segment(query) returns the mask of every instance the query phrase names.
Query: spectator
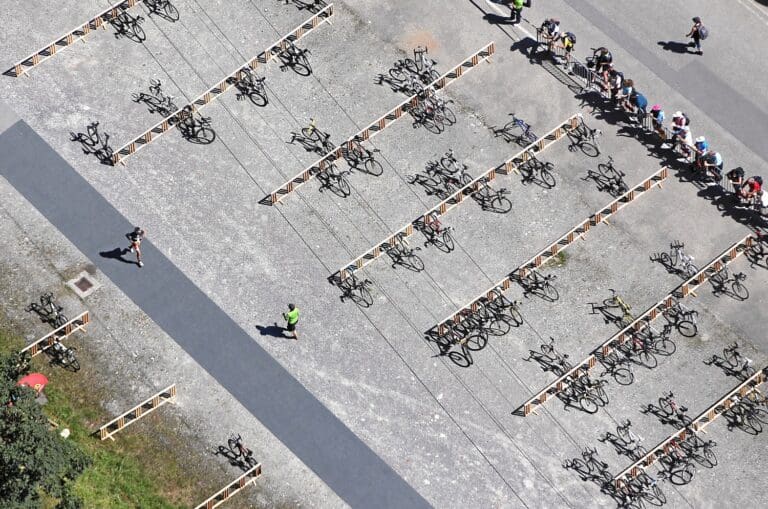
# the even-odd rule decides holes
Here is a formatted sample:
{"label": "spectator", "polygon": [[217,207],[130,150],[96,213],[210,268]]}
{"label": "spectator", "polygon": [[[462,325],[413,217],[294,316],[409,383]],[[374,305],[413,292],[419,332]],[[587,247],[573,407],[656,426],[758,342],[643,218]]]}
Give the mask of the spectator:
{"label": "spectator", "polygon": [[557,40],[560,33],[560,23],[558,19],[550,18],[544,21],[539,29],[539,32],[547,43],[547,48],[549,53],[552,53],[554,44]]}
{"label": "spectator", "polygon": [[652,126],[654,130],[659,136],[663,142],[667,141],[666,140],[666,133],[664,127],[665,114],[660,104],[656,104],[652,106],[651,111]]}
{"label": "spectator", "polygon": [[634,84],[632,79],[626,79],[623,83],[621,90],[616,98],[619,103],[624,110],[630,112],[632,107],[630,101],[630,97],[634,90]]}
{"label": "spectator", "polygon": [[564,50],[565,64],[566,68],[569,68],[573,49],[575,45],[576,39],[575,35],[571,32],[565,32],[561,37],[559,47]]}
{"label": "spectator", "polygon": [[750,201],[762,191],[762,185],[763,181],[761,176],[752,176],[741,186],[740,195],[743,200]]}
{"label": "spectator", "polygon": [[705,179],[712,177],[718,182],[722,179],[723,159],[719,152],[709,149],[702,158],[705,171],[706,172],[704,176]]}
{"label": "spectator", "polygon": [[705,168],[705,156],[709,149],[708,143],[705,137],[701,136],[695,139],[693,150],[695,159],[691,166],[691,169],[700,170]]}
{"label": "spectator", "polygon": [[614,102],[618,101],[617,97],[621,91],[623,85],[624,79],[623,73],[612,68],[609,72],[607,84],[604,88],[610,90],[610,97]]}
{"label": "spectator", "polygon": [[612,62],[612,54],[608,49],[604,47],[600,47],[594,51],[592,61],[595,68],[595,72],[599,74],[606,74],[610,69],[609,67]]}
{"label": "spectator", "polygon": [[705,38],[708,35],[707,30],[702,24],[701,18],[697,16],[693,18],[692,17],[693,25],[686,37],[692,38],[692,42],[688,45],[695,47],[698,54],[702,55],[703,53],[701,49],[701,40]]}
{"label": "spectator", "polygon": [[647,114],[648,99],[640,92],[634,89],[630,97],[630,105],[632,109],[632,113],[636,116],[636,121],[641,124],[642,124]]}
{"label": "spectator", "polygon": [[734,191],[733,191],[735,195],[740,195],[741,188],[744,182],[745,173],[742,167],[738,167],[733,169],[727,173],[727,178],[733,187]]}

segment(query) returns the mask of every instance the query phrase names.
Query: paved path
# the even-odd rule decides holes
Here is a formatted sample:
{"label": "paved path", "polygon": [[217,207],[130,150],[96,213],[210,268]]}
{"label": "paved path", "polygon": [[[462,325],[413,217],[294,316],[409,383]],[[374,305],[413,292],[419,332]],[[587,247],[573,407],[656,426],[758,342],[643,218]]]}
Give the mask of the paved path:
{"label": "paved path", "polygon": [[[0,104],[0,173],[134,302],[351,507],[427,507],[428,503],[375,453],[356,436],[147,240],[141,245],[146,267],[138,269],[130,253],[122,261],[113,254],[128,245],[124,235],[132,229],[132,225],[41,138],[23,120],[10,124],[15,116]],[[261,458],[262,462],[269,467],[269,458]]]}

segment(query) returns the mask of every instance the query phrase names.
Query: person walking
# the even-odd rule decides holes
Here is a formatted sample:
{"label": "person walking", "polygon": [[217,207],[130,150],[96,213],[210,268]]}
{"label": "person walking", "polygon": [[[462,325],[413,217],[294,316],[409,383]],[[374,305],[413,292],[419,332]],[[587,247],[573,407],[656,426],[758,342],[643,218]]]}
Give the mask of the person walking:
{"label": "person walking", "polygon": [[298,337],[296,329],[296,325],[298,321],[299,317],[299,310],[294,304],[290,303],[288,305],[289,312],[282,314],[287,323],[286,330],[291,333],[291,337],[298,341]]}
{"label": "person walking", "polygon": [[137,259],[137,263],[139,267],[143,267],[143,263],[141,258],[141,254],[140,245],[142,241],[146,234],[146,231],[140,227],[136,226],[133,232],[127,234],[130,244],[129,248],[126,250],[136,254]]}
{"label": "person walking", "polygon": [[510,21],[512,24],[516,24],[522,21],[522,11],[525,4],[525,0],[512,0],[510,8]]}
{"label": "person walking", "polygon": [[708,30],[703,25],[700,17],[696,17],[692,18],[693,25],[686,37],[692,38],[692,42],[688,44],[696,49],[696,53],[700,55],[704,55],[701,49],[701,40],[706,39],[708,35]]}

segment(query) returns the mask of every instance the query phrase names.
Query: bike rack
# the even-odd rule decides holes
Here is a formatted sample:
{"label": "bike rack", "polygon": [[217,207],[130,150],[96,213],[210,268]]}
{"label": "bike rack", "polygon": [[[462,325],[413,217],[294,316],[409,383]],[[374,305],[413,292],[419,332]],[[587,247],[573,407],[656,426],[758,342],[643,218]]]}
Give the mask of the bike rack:
{"label": "bike rack", "polygon": [[259,463],[250,469],[242,475],[230,483],[224,488],[194,508],[197,509],[212,509],[222,504],[232,495],[241,491],[248,485],[254,482],[262,473],[262,465]]}
{"label": "bike rack", "polygon": [[18,77],[25,74],[28,78],[27,70],[40,64],[44,61],[52,57],[60,51],[72,45],[78,40],[82,40],[94,30],[100,28],[105,29],[105,24],[110,22],[114,18],[124,11],[143,1],[144,0],[124,0],[115,4],[82,25],[69,32],[22,60],[16,63],[2,74],[9,76]]}
{"label": "bike rack", "polygon": [[259,64],[266,64],[286,48],[290,42],[294,42],[301,39],[330,18],[333,14],[333,4],[330,4],[259,54],[238,68],[209,90],[190,103],[180,108],[175,112],[133,140],[116,151],[112,156],[112,164],[123,163],[124,159],[134,154],[139,150],[176,126],[182,119],[182,114],[188,112],[196,112],[235,85],[244,75],[246,66],[256,70]]}
{"label": "bike rack", "polygon": [[177,392],[176,385],[172,384],[133,408],[99,428],[96,433],[102,441],[108,438],[114,440],[112,436],[126,427],[165,404],[169,402],[174,403]]}
{"label": "bike rack", "polygon": [[502,293],[509,289],[513,282],[519,278],[525,277],[530,273],[537,270],[548,261],[579,239],[584,237],[588,233],[592,226],[596,226],[602,222],[607,223],[609,218],[621,209],[656,186],[661,187],[661,183],[668,177],[668,167],[663,167],[645,180],[614,200],[566,233],[526,262],[511,272],[502,280],[468,304],[440,322],[426,333],[441,336],[445,334],[447,324],[459,324],[467,313],[474,313],[482,306],[484,301],[496,298],[496,290],[500,290]]}
{"label": "bike rack", "polygon": [[533,149],[537,154],[564,136],[567,131],[575,128],[582,114],[574,114],[558,126],[499,165],[487,171],[464,186],[448,198],[397,231],[365,253],[341,268],[337,273],[342,281],[347,277],[348,271],[364,267],[383,254],[401,238],[406,238],[412,235],[415,227],[427,221],[429,216],[440,217],[482,188],[483,182],[494,180],[497,174],[507,174],[517,171],[517,167],[530,159],[530,153]]}
{"label": "bike rack", "polygon": [[570,377],[577,377],[588,372],[598,364],[598,356],[605,357],[617,346],[622,344],[631,338],[633,333],[641,330],[665,311],[674,305],[675,297],[685,298],[706,282],[714,274],[737,258],[756,242],[758,238],[753,235],[747,235],[714,259],[691,278],[679,285],[663,299],[652,306],[630,324],[597,348],[587,357],[531,398],[511,414],[526,417],[532,413],[536,414],[536,408],[566,389],[569,385],[566,380]]}
{"label": "bike rack", "polygon": [[[732,397],[737,395],[743,398],[752,392],[757,390],[758,386],[766,381],[766,373],[768,366],[757,372],[748,379],[736,387],[703,412],[694,420],[690,427],[696,432],[700,431],[729,409],[732,405]],[[643,457],[614,477],[613,482],[618,489],[626,481],[637,477],[643,471],[667,455],[673,446],[673,442],[685,440],[690,432],[686,427],[677,431],[653,448]]]}
{"label": "bike rack", "polygon": [[[262,199],[259,203],[265,205],[274,205],[318,174],[324,171],[327,164],[343,157],[343,150],[349,150],[354,142],[362,142],[370,139],[400,118],[411,108],[415,107],[419,102],[418,93],[404,101],[364,129],[347,140],[334,150],[326,154],[309,167]],[[465,73],[474,68],[484,61],[490,61],[490,57],[495,53],[495,43],[491,42],[487,45],[448,72],[444,74],[425,87],[424,90],[430,89],[436,91],[444,88],[455,81]]]}
{"label": "bike rack", "polygon": [[60,341],[67,338],[79,330],[85,331],[87,325],[90,321],[89,311],[85,311],[76,317],[55,330],[44,336],[21,350],[21,353],[28,352],[32,358],[52,346],[56,341]]}

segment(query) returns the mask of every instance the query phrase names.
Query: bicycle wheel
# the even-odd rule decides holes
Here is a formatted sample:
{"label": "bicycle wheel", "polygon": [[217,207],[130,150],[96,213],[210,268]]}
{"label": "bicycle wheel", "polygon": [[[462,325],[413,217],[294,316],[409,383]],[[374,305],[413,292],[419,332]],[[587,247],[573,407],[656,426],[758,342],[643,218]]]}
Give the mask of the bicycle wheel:
{"label": "bicycle wheel", "polygon": [[657,506],[663,506],[667,501],[665,496],[658,485],[653,485],[650,489],[646,489],[641,492],[641,497],[647,501],[651,504]]}
{"label": "bicycle wheel", "polygon": [[419,74],[419,69],[416,63],[413,59],[409,58],[405,58],[405,59],[398,61],[398,67],[403,69],[412,74],[417,75]]}
{"label": "bicycle wheel", "polygon": [[66,316],[60,313],[55,317],[54,322],[54,327],[58,328],[63,326],[64,324],[68,322],[68,320]]}
{"label": "bicycle wheel", "polygon": [[394,67],[389,70],[389,73],[392,78],[397,81],[402,82],[406,81],[409,75],[407,71],[401,67]]}
{"label": "bicycle wheel", "polygon": [[449,231],[444,231],[442,237],[442,243],[446,250],[446,252],[450,252],[455,249],[455,244],[453,239]]}
{"label": "bicycle wheel", "polygon": [[540,180],[544,183],[546,187],[550,189],[555,187],[556,181],[554,176],[549,169],[552,168],[551,163],[546,163],[545,167],[540,170]]}
{"label": "bicycle wheel", "polygon": [[596,144],[587,141],[583,141],[579,143],[579,147],[583,153],[589,157],[597,157],[600,153],[599,149]]}
{"label": "bicycle wheel", "polygon": [[[351,193],[351,189],[349,184],[347,180],[344,176],[340,176],[337,183],[337,188],[340,193],[341,197],[348,197]],[[335,194],[339,195],[339,193]]]}
{"label": "bicycle wheel", "polygon": [[737,367],[740,363],[740,357],[742,357],[738,353],[736,349],[729,348],[725,348],[723,351],[723,358],[728,364],[731,368]]}
{"label": "bicycle wheel", "polygon": [[600,406],[604,406],[609,403],[609,399],[602,385],[599,385],[593,389],[594,393],[597,398],[597,402]]}
{"label": "bicycle wheel", "polygon": [[448,355],[449,359],[455,364],[460,367],[469,367],[473,362],[471,357],[468,353],[464,354],[454,350],[452,350]]}
{"label": "bicycle wheel", "polygon": [[189,139],[192,143],[204,145],[211,144],[216,138],[216,134],[214,130],[208,127],[203,126],[195,135]]}
{"label": "bicycle wheel", "polygon": [[495,196],[491,201],[489,209],[496,213],[507,213],[511,210],[512,206],[511,201],[507,198],[503,196]]}
{"label": "bicycle wheel", "polygon": [[244,461],[250,469],[258,465],[258,461],[254,458],[252,454],[250,454],[244,457]]}
{"label": "bicycle wheel", "polygon": [[165,2],[164,8],[165,16],[171,21],[178,21],[180,18],[179,12],[171,2]]}
{"label": "bicycle wheel", "polygon": [[743,301],[748,299],[750,294],[747,288],[743,284],[738,281],[734,281],[731,288],[732,290],[732,294],[739,300]]}
{"label": "bicycle wheel", "polygon": [[669,416],[671,416],[672,415],[674,410],[670,401],[665,398],[659,398],[658,402],[659,404],[659,409],[665,414]]}
{"label": "bicycle wheel", "polygon": [[227,444],[229,449],[234,456],[235,458],[240,456],[241,453],[238,447],[239,442],[236,438],[232,437],[230,439],[229,437]]}
{"label": "bicycle wheel", "polygon": [[653,346],[655,353],[665,356],[669,356],[673,354],[676,350],[676,344],[670,339],[666,337],[656,341]]}
{"label": "bicycle wheel", "polygon": [[358,288],[359,294],[358,296],[353,295],[352,300],[363,307],[370,307],[373,303],[373,298],[369,290],[363,285]]}
{"label": "bicycle wheel", "polygon": [[446,106],[442,108],[444,117],[447,124],[450,125],[454,125],[457,121],[457,119],[454,113],[449,107]]}
{"label": "bicycle wheel", "polygon": [[73,372],[78,372],[81,368],[79,362],[72,351],[67,353],[67,362],[64,367],[69,370]]}
{"label": "bicycle wheel", "polygon": [[613,172],[612,168],[608,165],[604,163],[600,163],[597,167],[599,173],[604,177],[608,178],[608,179],[612,178],[613,174]]}
{"label": "bicycle wheel", "polygon": [[678,332],[685,337],[692,337],[696,335],[698,331],[697,324],[690,320],[680,320],[676,325]]}
{"label": "bicycle wheel", "polygon": [[556,302],[559,298],[559,292],[554,286],[547,282],[543,287],[541,297],[545,300],[552,302]]}
{"label": "bicycle wheel", "polygon": [[593,396],[588,394],[582,394],[579,398],[579,405],[582,410],[590,414],[593,414],[597,412],[599,408],[598,404]]}
{"label": "bicycle wheel", "polygon": [[716,455],[713,450],[709,447],[705,447],[701,455],[697,455],[701,458],[703,464],[707,467],[712,468],[718,464],[718,461]]}
{"label": "bicycle wheel", "polygon": [[649,369],[653,369],[658,365],[658,361],[653,353],[643,350],[638,353],[638,357],[640,361],[640,363]]}
{"label": "bicycle wheel", "polygon": [[133,33],[134,37],[133,37],[136,42],[142,42],[146,40],[146,35],[144,31],[138,23],[137,19],[136,22],[132,24],[131,28]]}
{"label": "bicycle wheel", "polygon": [[420,118],[418,122],[425,127],[427,131],[433,134],[439,134],[443,131],[443,127],[439,124],[435,117],[430,118],[425,115]]}
{"label": "bicycle wheel", "polygon": [[411,270],[415,272],[421,272],[425,268],[424,264],[422,260],[418,255],[412,253],[408,256],[408,260],[405,265]]}
{"label": "bicycle wheel", "polygon": [[633,460],[638,461],[647,455],[647,451],[643,446],[639,445],[638,444],[635,448],[629,451],[629,455]]}
{"label": "bicycle wheel", "polygon": [[516,327],[523,323],[523,318],[521,314],[518,309],[514,306],[508,306],[507,311],[514,322]]}
{"label": "bicycle wheel", "polygon": [[454,174],[458,172],[459,168],[455,161],[451,158],[446,156],[440,159],[440,165],[444,170],[450,174]]}
{"label": "bicycle wheel", "polygon": [[377,160],[372,157],[370,157],[365,160],[364,168],[365,166],[365,172],[373,176],[379,176],[383,174],[383,166]]}
{"label": "bicycle wheel", "polygon": [[634,375],[632,371],[628,368],[624,367],[620,367],[613,370],[611,374],[616,382],[621,385],[631,385],[634,381]]}
{"label": "bicycle wheel", "polygon": [[684,273],[687,279],[691,278],[699,272],[699,269],[693,264],[689,264],[685,266]]}
{"label": "bicycle wheel", "polygon": [[489,334],[496,336],[503,336],[507,334],[511,329],[511,325],[507,320],[509,319],[507,315],[500,315],[497,317],[491,319],[490,326],[486,329]]}
{"label": "bicycle wheel", "polygon": [[298,75],[303,76],[309,76],[312,72],[312,70],[308,60],[305,54],[302,53],[296,57],[296,60],[292,68]]}
{"label": "bicycle wheel", "polygon": [[477,351],[481,350],[487,346],[488,338],[487,334],[483,332],[479,331],[475,331],[474,333],[467,337],[466,348],[471,351]]}

